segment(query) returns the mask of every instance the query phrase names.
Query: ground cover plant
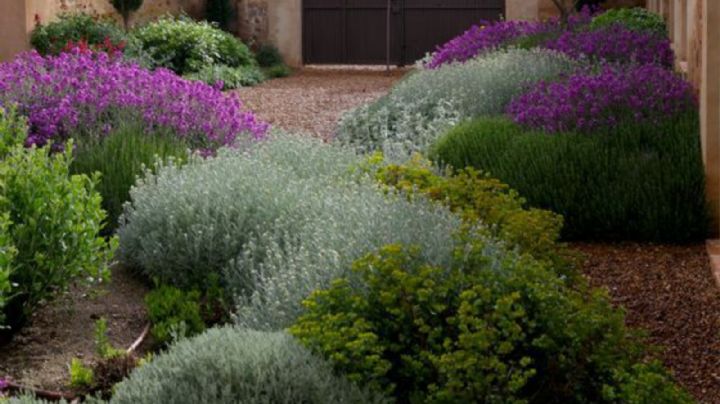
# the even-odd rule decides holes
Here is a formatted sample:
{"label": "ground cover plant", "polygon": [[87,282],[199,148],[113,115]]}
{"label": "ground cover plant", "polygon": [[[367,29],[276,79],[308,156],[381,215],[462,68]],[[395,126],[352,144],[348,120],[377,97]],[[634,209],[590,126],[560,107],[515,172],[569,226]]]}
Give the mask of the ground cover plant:
{"label": "ground cover plant", "polygon": [[21,54],[11,62],[0,65],[0,105],[17,105],[18,112],[28,117],[29,129],[28,144],[45,145],[59,145],[71,136],[97,136],[109,133],[119,128],[121,122],[134,121],[140,123],[145,131],[171,133],[186,142],[192,149],[209,149],[262,137],[267,126],[256,120],[253,114],[244,110],[239,100],[203,83],[186,81],[165,69],[150,71],[107,54],[76,49],[56,56],[43,57],[33,52]]}
{"label": "ground cover plant", "polygon": [[602,28],[619,24],[630,29],[640,31],[646,31],[661,36],[667,36],[668,32],[666,24],[662,16],[651,12],[643,8],[636,7],[634,8],[625,8],[611,9],[594,17],[591,23],[591,29]]}
{"label": "ground cover plant", "polygon": [[410,75],[394,87],[389,94],[374,103],[358,108],[344,117],[338,130],[338,140],[363,152],[381,150],[390,158],[405,155],[418,151],[422,152],[444,132],[462,120],[474,117],[502,113],[509,102],[531,85],[542,80],[550,80],[571,72],[578,64],[560,53],[543,50],[512,49],[489,54],[462,64],[452,64],[436,69],[421,70]]}
{"label": "ground cover plant", "polygon": [[361,278],[340,279],[327,289],[315,292],[305,303],[308,310],[289,331],[304,344],[333,362],[336,369],[353,381],[393,396],[399,402],[518,402],[529,403],[564,402],[636,402],[689,403],[691,398],[676,386],[657,362],[644,363],[643,348],[625,327],[622,312],[613,308],[606,296],[577,284],[571,289],[550,268],[508,252],[490,240],[479,238],[460,249],[451,267],[438,267],[421,259],[418,248],[390,245],[355,262],[354,271]]}
{"label": "ground cover plant", "polygon": [[154,67],[163,67],[171,70],[180,75],[189,75],[193,78],[215,80],[207,83],[213,85],[219,76],[226,86],[255,82],[253,78],[262,77],[262,73],[259,68],[250,49],[230,33],[225,32],[208,22],[197,22],[185,17],[176,18],[166,17],[134,29],[132,33],[133,44],[138,47],[140,53],[149,59]]}
{"label": "ground cover plant", "polygon": [[4,303],[5,323],[15,330],[41,301],[50,299],[76,279],[83,277],[95,281],[105,280],[107,273],[106,264],[113,255],[114,240],[107,241],[98,235],[106,215],[100,206],[101,199],[95,188],[97,179],[82,175],[70,175],[71,151],[51,155],[46,148],[24,148],[26,133],[23,120],[12,110],[0,110],[2,153],[0,163],[0,178],[3,185],[0,191],[0,229],[2,229],[0,253],[0,302]]}

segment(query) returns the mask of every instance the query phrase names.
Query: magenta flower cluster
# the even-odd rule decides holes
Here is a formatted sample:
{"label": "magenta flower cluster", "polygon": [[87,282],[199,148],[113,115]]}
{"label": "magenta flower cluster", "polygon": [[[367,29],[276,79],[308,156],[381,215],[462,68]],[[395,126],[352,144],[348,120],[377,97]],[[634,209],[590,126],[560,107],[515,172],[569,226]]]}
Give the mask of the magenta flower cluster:
{"label": "magenta flower cluster", "polygon": [[42,57],[34,51],[19,55],[14,61],[0,64],[0,106],[16,104],[19,111],[28,118],[30,130],[28,144],[60,144],[75,133],[96,134],[108,133],[122,119],[132,119],[141,121],[149,133],[157,130],[168,131],[186,140],[194,147],[210,149],[225,145],[234,145],[238,140],[263,138],[268,126],[245,109],[237,97],[225,94],[218,89],[199,82],[185,80],[168,70],[162,69],[151,71],[104,53],[95,53],[77,49],[55,56]]}
{"label": "magenta flower cluster", "polygon": [[559,37],[549,40],[543,47],[565,53],[573,57],[587,56],[593,59],[614,62],[633,62],[639,64],[655,63],[668,67],[673,66],[674,56],[669,39],[649,32],[639,32],[635,30],[631,30],[619,24],[594,30],[566,30]]}
{"label": "magenta flower cluster", "polygon": [[486,51],[498,48],[519,37],[533,33],[542,31],[545,27],[542,23],[523,21],[502,21],[498,22],[491,22],[473,26],[463,34],[455,38],[438,48],[427,65],[427,67],[433,69],[452,62],[463,62],[473,58]]}
{"label": "magenta flower cluster", "polygon": [[697,101],[690,84],[671,71],[655,64],[615,66],[606,65],[598,72],[588,70],[574,74],[563,81],[549,83],[541,82],[528,92],[516,98],[507,108],[507,112],[515,122],[528,127],[550,132],[576,131],[586,133],[602,128],[614,127],[627,119],[636,122],[654,122],[697,107]]}
{"label": "magenta flower cluster", "polygon": [[586,7],[580,12],[569,17],[567,25],[563,27],[558,18],[553,18],[543,22],[513,21],[484,22],[480,25],[475,25],[463,34],[440,46],[432,56],[426,67],[433,69],[452,62],[463,62],[476,57],[485,52],[509,45],[515,40],[525,36],[537,35],[558,32],[564,29],[575,30],[586,26],[592,21],[593,11]]}

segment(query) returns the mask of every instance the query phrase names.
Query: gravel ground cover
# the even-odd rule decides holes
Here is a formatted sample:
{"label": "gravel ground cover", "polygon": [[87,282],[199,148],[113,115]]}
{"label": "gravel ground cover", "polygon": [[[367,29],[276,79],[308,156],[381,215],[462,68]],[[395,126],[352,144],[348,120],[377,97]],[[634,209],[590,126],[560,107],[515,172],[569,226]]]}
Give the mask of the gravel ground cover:
{"label": "gravel ground cover", "polygon": [[254,111],[258,117],[274,126],[291,131],[306,133],[326,139],[331,138],[341,115],[346,111],[374,100],[385,94],[395,82],[409,71],[405,69],[392,69],[388,73],[384,69],[373,67],[330,67],[310,67],[294,72],[292,76],[281,79],[271,80],[255,87],[243,88],[235,91],[248,109]]}
{"label": "gravel ground cover", "polygon": [[584,271],[594,286],[607,288],[616,304],[624,306],[627,312],[627,320],[630,325],[647,331],[650,343],[660,347],[659,356],[672,371],[676,378],[702,403],[720,403],[720,291],[713,277],[705,244],[690,245],[612,244],[573,244],[572,245],[585,255]]}

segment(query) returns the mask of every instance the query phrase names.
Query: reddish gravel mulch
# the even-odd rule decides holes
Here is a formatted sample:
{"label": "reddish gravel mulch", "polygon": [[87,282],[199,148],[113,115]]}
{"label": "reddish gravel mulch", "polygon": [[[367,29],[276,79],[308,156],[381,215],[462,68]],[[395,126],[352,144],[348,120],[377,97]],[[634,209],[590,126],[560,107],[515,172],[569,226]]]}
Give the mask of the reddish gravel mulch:
{"label": "reddish gravel mulch", "polygon": [[720,403],[720,291],[712,274],[705,244],[687,246],[638,244],[582,244],[572,245],[585,254],[584,271],[593,286],[607,287],[615,303],[624,306],[627,312],[627,323],[631,326],[647,330],[650,342],[662,348],[660,356],[676,377],[697,399],[704,403]]}
{"label": "reddish gravel mulch", "polygon": [[327,139],[331,138],[343,113],[366,103],[371,102],[385,94],[409,70],[403,69],[393,69],[389,72],[373,67],[348,66],[338,67],[308,67],[294,72],[290,77],[271,80],[254,87],[244,88],[235,91],[247,108],[251,110],[261,119],[268,122],[273,126],[293,132],[302,133]]}

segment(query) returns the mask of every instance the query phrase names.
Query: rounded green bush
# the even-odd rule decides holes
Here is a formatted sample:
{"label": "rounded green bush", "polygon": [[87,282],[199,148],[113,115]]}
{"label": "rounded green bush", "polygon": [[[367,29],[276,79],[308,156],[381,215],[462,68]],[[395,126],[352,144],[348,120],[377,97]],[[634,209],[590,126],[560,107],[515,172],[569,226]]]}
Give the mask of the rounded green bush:
{"label": "rounded green bush", "polygon": [[41,55],[56,54],[60,53],[66,46],[70,42],[76,43],[80,41],[86,41],[90,45],[99,45],[108,40],[114,45],[118,45],[126,40],[126,35],[120,28],[110,21],[101,20],[82,13],[78,14],[61,14],[57,20],[46,24],[37,24],[31,34],[30,43]]}
{"label": "rounded green bush", "polygon": [[392,395],[400,402],[489,403],[613,403],[617,402],[690,403],[690,399],[656,363],[644,363],[644,349],[625,327],[622,311],[614,309],[605,293],[589,290],[580,282],[570,286],[551,269],[531,259],[509,253],[490,240],[471,238],[467,245],[458,249],[456,261],[449,267],[435,266],[422,259],[417,248],[391,245],[354,263],[356,277],[336,280],[330,288],[315,292],[305,303],[308,310],[289,331],[306,346],[327,358],[352,381]]}
{"label": "rounded green bush", "polygon": [[532,206],[553,211],[564,217],[563,237],[567,239],[628,239],[666,241],[684,241],[704,238],[709,227],[705,198],[704,173],[700,150],[700,140],[697,114],[693,112],[655,123],[623,123],[615,127],[588,135],[568,133],[550,134],[525,129],[503,118],[482,118],[462,124],[451,130],[433,146],[432,159],[457,168],[472,167],[487,172],[517,190]]}
{"label": "rounded green bush", "polygon": [[[48,148],[27,148],[23,145],[26,135],[24,120],[11,111],[0,110],[0,199],[0,303],[5,302],[6,323],[16,329],[40,302],[51,298],[68,287],[76,278],[83,277],[99,280],[107,276],[107,263],[113,254],[114,240],[106,241],[99,233],[106,216],[101,207],[101,196],[96,192],[97,178],[83,175],[71,175],[72,142],[63,153],[51,153]],[[6,277],[10,282],[10,289],[5,282]]]}
{"label": "rounded green bush", "polygon": [[232,35],[221,30],[208,22],[197,22],[185,17],[175,19],[166,17],[133,30],[131,34],[134,46],[139,48],[138,52],[150,60],[155,67],[165,67],[181,75],[199,72],[208,67],[218,65],[224,65],[230,67],[252,66],[256,63],[249,48]]}
{"label": "rounded green bush", "polygon": [[111,404],[174,403],[252,404],[269,403],[275,404],[316,403],[379,403],[388,401],[380,395],[366,391],[333,373],[332,366],[312,354],[285,333],[267,333],[227,327],[209,330],[197,337],[180,341],[168,350],[134,371],[126,380],[116,386]]}
{"label": "rounded green bush", "polygon": [[591,25],[592,30],[607,27],[616,24],[620,24],[632,30],[642,31],[646,31],[667,37],[668,33],[666,23],[662,17],[643,8],[626,8],[612,9],[593,18]]}

